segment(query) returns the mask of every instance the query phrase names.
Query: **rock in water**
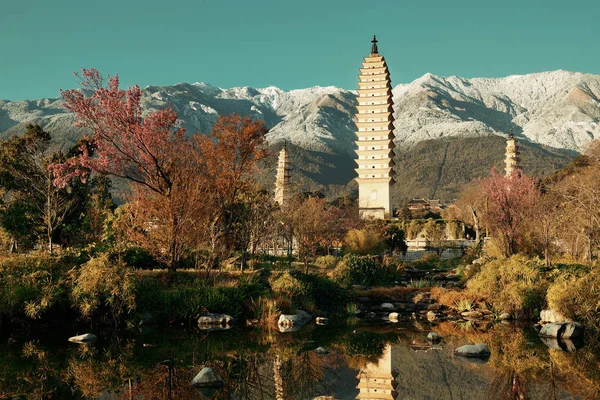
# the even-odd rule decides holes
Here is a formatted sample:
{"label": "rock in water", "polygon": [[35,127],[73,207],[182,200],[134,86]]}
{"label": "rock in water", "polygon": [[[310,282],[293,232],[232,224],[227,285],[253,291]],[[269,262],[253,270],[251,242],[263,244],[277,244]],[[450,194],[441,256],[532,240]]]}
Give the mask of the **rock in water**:
{"label": "rock in water", "polygon": [[97,336],[94,335],[89,333],[86,333],[86,334],[75,336],[68,339],[71,342],[76,343],[87,344],[95,342],[97,340]]}
{"label": "rock in water", "polygon": [[438,333],[434,332],[429,332],[429,335],[428,333],[427,338],[430,342],[435,343],[440,341],[441,340],[441,336]]}
{"label": "rock in water", "polygon": [[219,377],[213,369],[208,367],[204,367],[192,380],[192,384],[194,387],[205,388],[221,388],[224,384],[223,380]]}
{"label": "rock in water", "polygon": [[455,349],[454,354],[459,356],[468,357],[481,358],[485,358],[489,357],[491,353],[487,345],[483,344],[477,344],[473,345],[465,345]]}
{"label": "rock in water", "polygon": [[383,309],[386,309],[391,310],[389,309],[394,309],[394,305],[390,303],[383,303],[379,306]]}
{"label": "rock in water", "polygon": [[229,315],[225,314],[215,314],[211,313],[204,315],[200,316],[198,320],[198,325],[203,326],[213,326],[215,325],[220,326],[224,326],[228,325],[233,322],[234,318]]}
{"label": "rock in water", "polygon": [[312,319],[312,316],[306,312],[302,310],[297,310],[295,314],[291,315],[281,314],[278,321],[278,327],[281,332],[288,332],[293,331],[298,329],[307,323]]}
{"label": "rock in water", "polygon": [[507,321],[512,319],[511,315],[508,313],[503,313],[497,318],[501,321]]}
{"label": "rock in water", "polygon": [[583,336],[584,331],[584,327],[582,324],[574,322],[561,322],[557,323],[550,323],[542,326],[539,332],[539,336],[544,337],[564,339],[570,339],[577,338]]}
{"label": "rock in water", "polygon": [[436,320],[437,320],[437,316],[435,312],[431,311],[428,311],[426,315],[428,321],[432,322]]}

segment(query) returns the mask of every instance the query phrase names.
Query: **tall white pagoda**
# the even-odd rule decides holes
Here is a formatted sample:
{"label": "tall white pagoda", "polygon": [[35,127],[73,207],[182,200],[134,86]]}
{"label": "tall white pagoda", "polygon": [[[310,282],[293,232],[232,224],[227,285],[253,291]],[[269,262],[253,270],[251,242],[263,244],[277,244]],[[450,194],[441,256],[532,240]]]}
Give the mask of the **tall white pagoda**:
{"label": "tall white pagoda", "polygon": [[358,103],[355,119],[357,140],[356,161],[358,165],[356,180],[359,186],[359,210],[361,218],[385,219],[392,216],[391,201],[394,171],[393,169],[394,145],[393,141],[394,137],[392,89],[388,68],[384,58],[378,51],[377,40],[374,35],[370,56],[364,58],[359,76]]}

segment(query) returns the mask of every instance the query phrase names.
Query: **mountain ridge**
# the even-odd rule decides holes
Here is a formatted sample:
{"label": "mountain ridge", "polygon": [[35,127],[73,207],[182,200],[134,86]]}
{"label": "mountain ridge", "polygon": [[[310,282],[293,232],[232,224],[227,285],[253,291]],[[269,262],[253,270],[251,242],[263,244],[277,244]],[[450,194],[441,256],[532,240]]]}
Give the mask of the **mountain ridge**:
{"label": "mountain ridge", "polygon": [[[458,139],[503,136],[512,128],[519,141],[532,143],[572,152],[583,152],[590,141],[600,137],[600,75],[559,70],[500,78],[482,78],[442,77],[427,73],[410,83],[396,85],[393,89],[396,142],[398,152],[408,153],[422,142],[453,138]],[[301,166],[306,178],[321,189],[333,184],[339,188],[340,182],[353,176],[352,166],[354,157],[356,91],[329,86],[318,86],[302,89],[283,90],[273,86],[262,88],[245,87],[221,88],[204,82],[188,83],[183,82],[169,86],[147,86],[142,91],[142,107],[144,113],[170,105],[177,112],[181,124],[190,132],[208,133],[218,116],[235,112],[264,120],[269,130],[266,139],[274,150],[286,142],[298,149],[307,165]],[[27,122],[39,123],[52,134],[57,145],[67,146],[76,142],[81,132],[73,126],[74,116],[63,108],[61,99],[0,101],[0,138],[21,132]],[[497,159],[503,151],[495,140],[491,159]],[[405,174],[411,172],[398,166]],[[448,197],[456,191],[448,190]],[[350,182],[347,187],[356,189]]]}

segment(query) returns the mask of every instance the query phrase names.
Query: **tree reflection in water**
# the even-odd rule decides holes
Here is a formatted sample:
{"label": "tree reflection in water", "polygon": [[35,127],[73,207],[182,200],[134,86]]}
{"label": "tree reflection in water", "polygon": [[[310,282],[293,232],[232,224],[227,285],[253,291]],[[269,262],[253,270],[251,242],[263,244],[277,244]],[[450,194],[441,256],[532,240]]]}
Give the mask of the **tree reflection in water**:
{"label": "tree reflection in water", "polygon": [[[586,346],[572,354],[550,349],[541,343],[533,333],[510,326],[497,325],[488,330],[475,326],[468,330],[449,324],[439,324],[434,329],[445,338],[438,350],[428,349],[425,339],[427,331],[387,329],[387,333],[375,333],[343,328],[307,329],[293,334],[253,331],[214,332],[202,337],[195,331],[182,330],[135,334],[127,333],[106,342],[77,346],[65,343],[43,343],[32,341],[0,346],[0,398],[71,399],[199,399],[311,399],[318,396],[333,396],[337,398],[401,398],[405,395],[416,397],[439,390],[459,394],[458,384],[452,380],[467,373],[479,375],[490,399],[556,399],[568,393],[588,398],[597,398],[600,393],[599,339],[593,335],[586,339]],[[487,343],[492,354],[487,365],[472,364],[451,355],[454,348],[464,343]],[[190,382],[204,366],[210,366],[225,382],[225,386],[217,390],[196,390]],[[326,347],[328,354],[318,353],[313,350],[318,346]],[[443,372],[443,379],[437,377],[436,370]]]}

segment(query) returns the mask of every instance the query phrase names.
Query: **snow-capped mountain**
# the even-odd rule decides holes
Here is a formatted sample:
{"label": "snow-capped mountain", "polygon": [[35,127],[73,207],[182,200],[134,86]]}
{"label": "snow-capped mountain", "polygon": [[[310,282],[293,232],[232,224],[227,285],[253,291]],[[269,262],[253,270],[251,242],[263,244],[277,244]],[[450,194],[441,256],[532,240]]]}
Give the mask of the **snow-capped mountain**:
{"label": "snow-capped mountain", "polygon": [[[543,174],[564,164],[573,155],[560,149],[583,151],[591,140],[600,138],[600,75],[554,71],[503,78],[475,78],[443,77],[427,74],[409,84],[398,85],[394,88],[395,120],[399,183],[395,190],[398,202],[411,196],[441,196],[451,200],[463,184],[488,171],[492,164],[502,163],[504,141],[499,138],[474,142],[467,138],[506,134],[510,128],[526,145],[531,166],[523,166],[533,174]],[[333,87],[318,87],[285,91],[275,87],[257,89],[249,87],[223,89],[204,83],[182,83],[171,86],[150,86],[143,89],[143,107],[145,112],[171,105],[189,132],[207,133],[218,116],[235,112],[263,119],[270,130],[267,137],[271,146],[278,149],[286,140],[292,147],[292,169],[302,190],[323,190],[334,196],[346,193],[356,187],[350,184],[353,177],[355,92]],[[41,99],[32,101],[0,101],[0,137],[23,131],[26,122],[38,123],[52,134],[58,145],[72,145],[81,134],[73,125],[74,117],[63,108],[61,99]],[[265,184],[269,186],[275,160],[265,163]],[[466,146],[471,146],[470,151],[448,155]],[[557,152],[543,150],[538,144],[554,147]],[[445,138],[438,146],[430,141]],[[455,140],[453,145],[446,140]]]}
{"label": "snow-capped mountain", "polygon": [[598,124],[600,116],[600,75],[576,73],[560,70],[556,71],[499,78],[479,78],[467,79],[453,76],[448,78],[427,74],[408,85],[399,85],[394,88],[397,144],[414,144],[423,140],[454,136],[476,136],[506,133],[511,127],[517,136],[525,137],[530,141],[553,147],[583,152],[591,140],[600,138],[600,128]]}
{"label": "snow-capped mountain", "polygon": [[[427,74],[409,84],[397,85],[394,89],[396,140],[398,146],[413,145],[423,140],[457,136],[477,136],[506,133],[511,127],[517,136],[552,147],[582,151],[592,139],[600,138],[600,75],[576,73],[560,70],[556,71],[500,78],[477,78],[443,77]],[[334,87],[317,87],[287,91],[272,87],[258,89],[247,87],[224,89],[201,83],[189,84],[182,83],[171,86],[151,86],[144,88],[143,105],[146,111],[171,105],[189,131],[209,132],[212,124],[218,116],[234,112],[253,115],[264,120],[270,129],[268,139],[271,144],[287,141],[309,151],[353,157],[354,126],[352,120],[356,104],[354,92]],[[61,99],[41,99],[33,101],[0,101],[0,132],[15,133],[22,128],[21,124],[32,121],[41,124],[65,142],[74,142],[79,134],[72,126],[73,118],[62,106]]]}

